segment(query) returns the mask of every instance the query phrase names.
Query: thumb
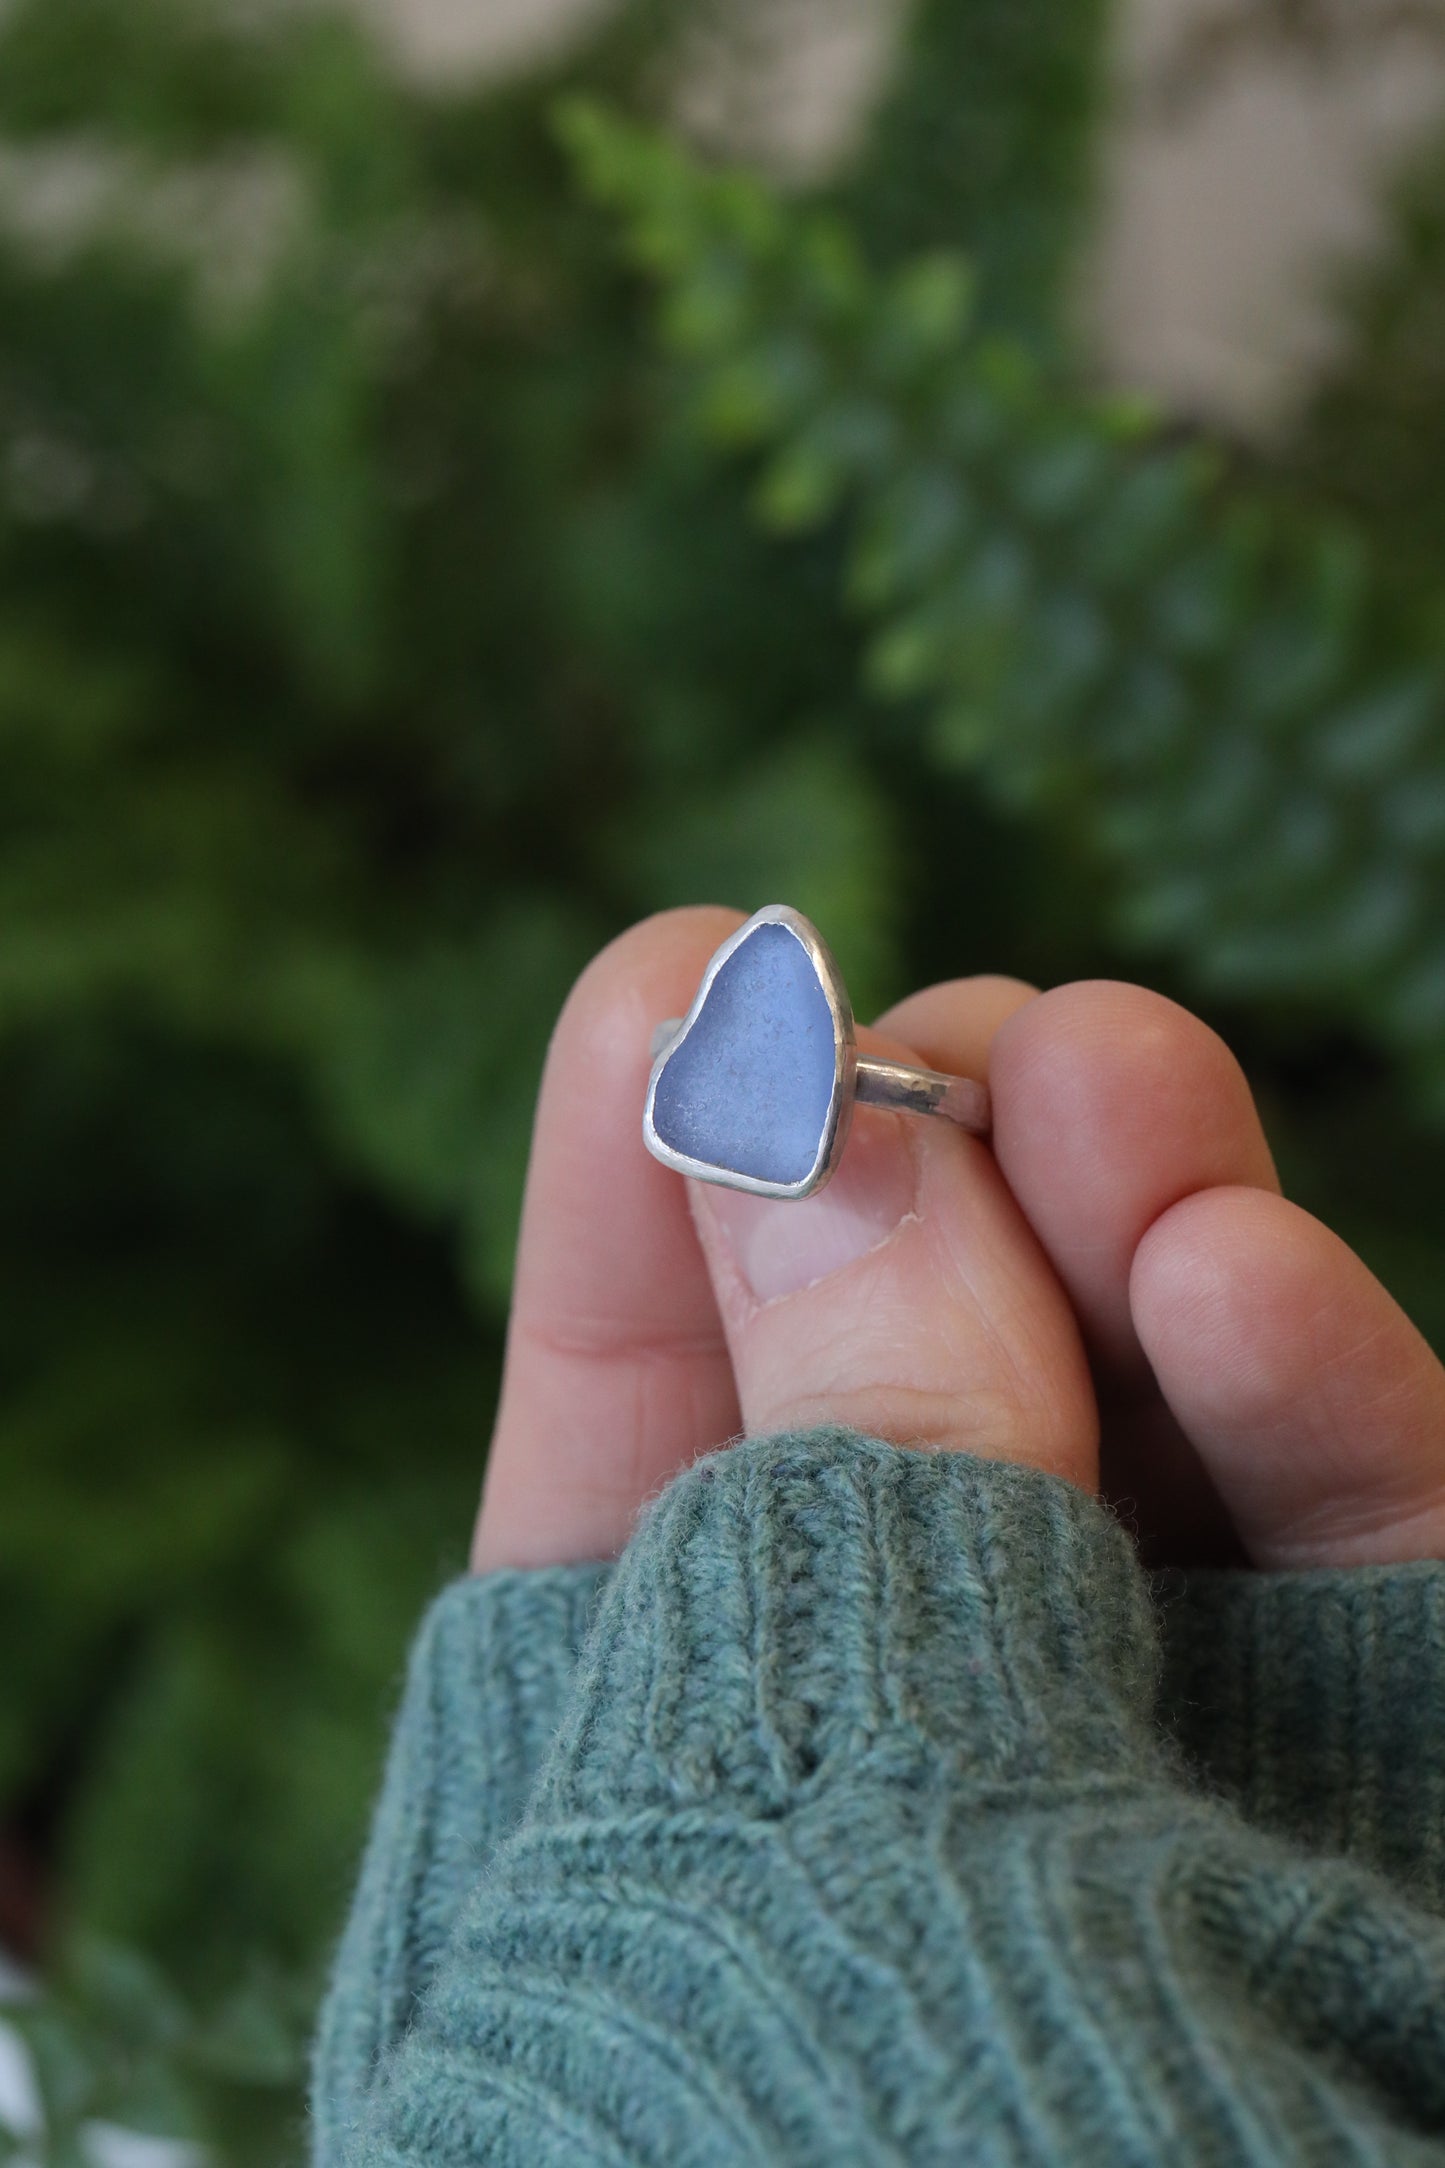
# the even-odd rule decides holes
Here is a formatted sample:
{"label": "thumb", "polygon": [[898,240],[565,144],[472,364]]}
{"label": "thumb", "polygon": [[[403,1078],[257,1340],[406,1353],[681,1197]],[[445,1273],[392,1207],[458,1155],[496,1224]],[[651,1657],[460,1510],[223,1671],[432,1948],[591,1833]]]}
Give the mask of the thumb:
{"label": "thumb", "polygon": [[[747,1434],[839,1422],[896,1444],[1028,1462],[1093,1489],[1096,1482],[1097,1417],[1082,1345],[1067,1298],[985,1145],[946,1122],[857,1107],[840,1165],[827,1185],[805,1201],[775,1200],[695,1181],[688,1184],[692,1209],[727,1339]],[[908,1048],[860,1030],[862,1050],[916,1062]],[[937,994],[964,998],[957,984]]]}

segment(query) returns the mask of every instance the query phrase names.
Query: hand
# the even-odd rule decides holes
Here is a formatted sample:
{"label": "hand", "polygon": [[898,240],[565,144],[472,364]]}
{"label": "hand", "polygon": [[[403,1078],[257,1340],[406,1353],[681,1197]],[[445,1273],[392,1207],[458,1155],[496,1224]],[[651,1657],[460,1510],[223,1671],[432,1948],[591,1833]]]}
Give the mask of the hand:
{"label": "hand", "polygon": [[680,1178],[646,1154],[640,1128],[652,1025],[687,1010],[708,958],[742,914],[701,907],[664,913],[623,934],[588,967],[563,1009],[546,1062],[530,1165],[502,1394],[474,1550],[476,1570],[607,1557],[623,1548],[641,1503],[698,1455],[739,1435],[837,1421],[900,1444],[1028,1462],[1093,1490],[1101,1484],[1158,1560],[1244,1555],[1265,1567],[1445,1557],[1445,1368],[1365,1265],[1317,1220],[1284,1200],[1245,1078],[1223,1041],[1186,1010],[1135,985],[1087,981],[1043,993],[1004,977],[961,979],[915,993],[858,1036],[864,1049],[990,1079],[995,1123],[992,1150],[944,1123],[859,1109],[837,1175],[806,1203],[769,1201]]}

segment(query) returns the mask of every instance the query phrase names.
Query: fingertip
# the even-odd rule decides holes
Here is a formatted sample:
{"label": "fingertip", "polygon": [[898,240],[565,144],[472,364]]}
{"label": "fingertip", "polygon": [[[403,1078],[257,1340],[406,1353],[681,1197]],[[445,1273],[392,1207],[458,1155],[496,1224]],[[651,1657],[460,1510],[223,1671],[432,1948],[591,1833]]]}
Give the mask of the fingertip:
{"label": "fingertip", "polygon": [[1064,1116],[1072,1134],[1104,1145],[1106,1160],[1122,1140],[1147,1148],[1153,1160],[1187,1142],[1189,1157],[1177,1165],[1176,1178],[1198,1189],[1217,1181],[1250,1179],[1277,1186],[1272,1157],[1260,1126],[1248,1080],[1230,1046],[1206,1021],[1166,996],[1127,981],[1085,980],[1050,989],[1011,1015],[1000,1027],[993,1053],[994,1080],[1009,1128],[1025,1136],[1035,1114],[1051,1127]]}
{"label": "fingertip", "polygon": [[708,957],[742,917],[722,907],[700,906],[661,911],[623,930],[588,962],[568,992],[551,1032],[539,1090],[514,1286],[514,1306],[538,1303],[555,1312],[575,1300],[587,1302],[597,1276],[595,1226],[605,1188],[622,1225],[642,1234],[643,1214],[653,1215],[659,1244],[676,1246],[683,1219],[677,1209],[676,1186],[642,1146],[640,1112],[651,1062],[650,1033],[660,1019],[686,1010]]}
{"label": "fingertip", "polygon": [[1192,1193],[1167,1207],[1141,1236],[1129,1271],[1128,1291],[1133,1321],[1157,1374],[1162,1366],[1176,1392],[1187,1392],[1196,1417],[1228,1412],[1243,1422],[1261,1420],[1300,1382],[1307,1358],[1303,1334],[1308,1303],[1338,1263],[1332,1252],[1345,1246],[1300,1208],[1266,1192],[1237,1185],[1221,1185]]}
{"label": "fingertip", "polygon": [[1256,1187],[1220,1186],[1187,1196],[1162,1213],[1139,1242],[1129,1277],[1130,1304],[1139,1338],[1168,1404],[1203,1462],[1255,1561],[1272,1565],[1346,1564],[1439,1555],[1445,1547],[1445,1372],[1414,1324],[1344,1241],[1298,1206]]}
{"label": "fingertip", "polygon": [[732,932],[744,914],[704,905],[661,913],[630,927],[593,958],[573,986],[554,1025],[540,1091],[527,1179],[504,1376],[472,1559],[478,1570],[612,1555],[625,1541],[638,1505],[659,1482],[737,1429],[737,1401],[725,1341],[680,1182],[643,1147],[641,1120],[653,1025],[688,1008],[711,952]]}
{"label": "fingertip", "polygon": [[1141,1368],[1126,1290],[1131,1261],[1145,1229],[1181,1197],[1228,1182],[1278,1189],[1275,1168],[1247,1079],[1230,1048],[1206,1022],[1166,997],[1125,982],[1092,979],[1051,989],[1014,1011],[997,1030],[990,1057],[995,1149],[1000,1165],[1063,1278],[1099,1360],[1128,1384]]}

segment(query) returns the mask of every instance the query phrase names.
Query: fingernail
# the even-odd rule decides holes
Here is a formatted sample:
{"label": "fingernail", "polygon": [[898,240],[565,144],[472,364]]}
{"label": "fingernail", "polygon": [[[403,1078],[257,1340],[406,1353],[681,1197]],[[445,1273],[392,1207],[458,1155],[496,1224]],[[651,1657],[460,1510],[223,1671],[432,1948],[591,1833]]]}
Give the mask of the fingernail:
{"label": "fingernail", "polygon": [[898,1117],[870,1112],[855,1120],[837,1171],[820,1193],[802,1201],[772,1200],[711,1184],[690,1183],[693,1208],[704,1242],[725,1252],[743,1283],[758,1301],[770,1301],[808,1287],[851,1264],[885,1242],[917,1205],[918,1171],[914,1152]]}

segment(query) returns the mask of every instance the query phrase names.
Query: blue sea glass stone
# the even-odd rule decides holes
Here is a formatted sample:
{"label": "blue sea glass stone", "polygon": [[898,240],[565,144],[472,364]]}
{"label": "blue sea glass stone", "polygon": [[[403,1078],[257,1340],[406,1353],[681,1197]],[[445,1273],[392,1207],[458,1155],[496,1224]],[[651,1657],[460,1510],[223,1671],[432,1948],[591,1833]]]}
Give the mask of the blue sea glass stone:
{"label": "blue sea glass stone", "polygon": [[661,1142],[703,1164],[783,1185],[802,1183],[814,1170],[832,1109],[838,1062],[834,1017],[807,948],[785,925],[765,922],[725,960],[708,990],[703,1006],[661,1069],[653,1101],[653,1126]]}

